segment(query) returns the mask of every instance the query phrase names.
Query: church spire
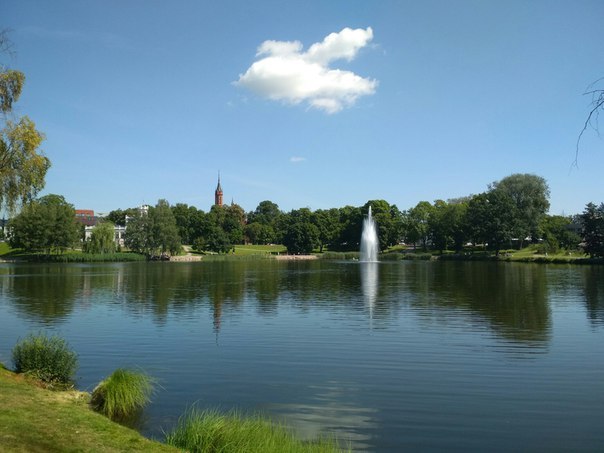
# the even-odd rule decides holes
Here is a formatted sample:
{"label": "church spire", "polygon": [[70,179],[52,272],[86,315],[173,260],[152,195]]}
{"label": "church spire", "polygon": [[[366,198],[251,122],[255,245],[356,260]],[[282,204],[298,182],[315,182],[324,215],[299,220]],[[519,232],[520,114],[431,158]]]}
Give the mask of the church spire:
{"label": "church spire", "polygon": [[223,204],[223,193],[220,180],[220,172],[218,172],[218,181],[217,186],[215,192],[215,205],[222,206]]}

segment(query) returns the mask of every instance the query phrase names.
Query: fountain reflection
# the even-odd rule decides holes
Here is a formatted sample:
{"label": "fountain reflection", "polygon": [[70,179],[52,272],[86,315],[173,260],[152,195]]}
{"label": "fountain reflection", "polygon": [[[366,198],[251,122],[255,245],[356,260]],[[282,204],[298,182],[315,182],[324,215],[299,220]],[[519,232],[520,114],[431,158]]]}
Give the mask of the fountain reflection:
{"label": "fountain reflection", "polygon": [[365,304],[368,309],[371,322],[373,319],[373,315],[378,292],[378,283],[379,271],[378,269],[379,263],[375,262],[360,262],[361,282],[361,286]]}

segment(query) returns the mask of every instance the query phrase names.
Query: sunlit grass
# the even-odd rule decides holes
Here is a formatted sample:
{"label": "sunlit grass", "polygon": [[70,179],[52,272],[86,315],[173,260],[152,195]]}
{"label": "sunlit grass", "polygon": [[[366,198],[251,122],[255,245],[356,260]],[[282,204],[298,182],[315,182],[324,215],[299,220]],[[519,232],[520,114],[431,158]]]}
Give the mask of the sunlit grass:
{"label": "sunlit grass", "polygon": [[201,411],[194,408],[188,411],[179,421],[175,429],[166,435],[166,442],[170,445],[191,452],[199,453],[206,452],[236,453],[240,452],[255,453],[340,452],[336,441],[332,439],[323,439],[312,442],[307,442],[297,439],[289,429],[282,425],[273,423],[259,416],[243,416],[238,413],[222,414],[215,410]]}
{"label": "sunlit grass", "polygon": [[111,375],[101,382],[98,385],[92,392],[91,404],[94,409],[112,419],[117,420],[124,419],[130,417],[149,402],[153,392],[155,380],[142,372],[120,368],[114,371]]}
{"label": "sunlit grass", "polygon": [[283,253],[287,251],[286,247],[282,245],[235,245],[235,255],[240,255],[263,254],[274,254]]}

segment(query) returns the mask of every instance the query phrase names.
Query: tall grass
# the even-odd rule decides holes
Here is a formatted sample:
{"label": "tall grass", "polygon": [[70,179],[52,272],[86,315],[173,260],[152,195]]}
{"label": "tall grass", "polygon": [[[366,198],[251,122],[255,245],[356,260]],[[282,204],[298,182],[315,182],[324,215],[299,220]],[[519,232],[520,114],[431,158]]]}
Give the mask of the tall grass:
{"label": "tall grass", "polygon": [[94,409],[110,418],[114,420],[121,420],[126,419],[132,416],[149,402],[154,389],[155,380],[143,372],[120,368],[112,373],[109,377],[99,383],[92,393],[91,404]]}
{"label": "tall grass", "polygon": [[65,340],[57,336],[47,336],[44,334],[31,334],[26,338],[18,342],[12,350],[12,358],[16,373],[26,373],[38,379],[51,385],[66,386],[71,384],[73,376],[77,367],[77,354],[71,350]]}
{"label": "tall grass", "polygon": [[340,452],[336,440],[324,439],[313,442],[307,442],[297,439],[288,428],[282,425],[273,423],[257,415],[245,417],[238,413],[222,414],[214,410],[201,411],[193,407],[182,417],[174,430],[166,435],[166,442],[170,445],[195,453],[226,453],[230,452],[265,453],[313,453]]}

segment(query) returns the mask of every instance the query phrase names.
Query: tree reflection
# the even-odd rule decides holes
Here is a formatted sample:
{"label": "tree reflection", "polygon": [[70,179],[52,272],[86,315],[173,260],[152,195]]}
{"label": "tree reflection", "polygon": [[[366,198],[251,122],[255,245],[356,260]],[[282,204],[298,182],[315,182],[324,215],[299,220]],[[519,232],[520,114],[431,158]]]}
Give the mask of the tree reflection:
{"label": "tree reflection", "polygon": [[405,267],[406,279],[410,282],[409,287],[415,296],[413,305],[421,309],[427,306],[446,307],[467,312],[470,317],[479,315],[483,320],[487,320],[492,329],[510,340],[524,342],[544,342],[549,339],[551,324],[545,266],[538,265],[482,262],[478,263],[443,263],[413,263]]}
{"label": "tree reflection", "polygon": [[588,266],[583,270],[584,288],[584,294],[588,317],[592,322],[601,324],[604,323],[604,269],[600,266]]}

